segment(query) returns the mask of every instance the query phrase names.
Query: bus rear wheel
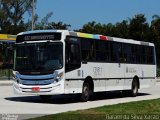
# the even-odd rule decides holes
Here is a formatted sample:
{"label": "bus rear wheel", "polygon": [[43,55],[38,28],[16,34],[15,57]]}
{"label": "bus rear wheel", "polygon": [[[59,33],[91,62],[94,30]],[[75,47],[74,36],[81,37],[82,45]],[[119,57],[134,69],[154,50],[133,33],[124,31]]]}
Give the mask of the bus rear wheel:
{"label": "bus rear wheel", "polygon": [[83,102],[87,102],[89,100],[91,92],[92,92],[90,88],[90,87],[89,83],[85,82],[83,85],[81,97],[81,99]]}
{"label": "bus rear wheel", "polygon": [[134,97],[136,97],[138,93],[138,89],[139,87],[138,82],[135,78],[132,83],[131,95]]}

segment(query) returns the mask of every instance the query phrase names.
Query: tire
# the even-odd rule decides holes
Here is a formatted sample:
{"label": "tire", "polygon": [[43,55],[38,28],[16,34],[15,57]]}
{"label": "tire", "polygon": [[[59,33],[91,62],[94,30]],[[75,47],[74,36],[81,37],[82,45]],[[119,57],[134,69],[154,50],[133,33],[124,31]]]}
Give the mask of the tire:
{"label": "tire", "polygon": [[136,97],[138,93],[138,89],[139,87],[138,82],[135,78],[132,83],[132,87],[131,92],[132,97]]}
{"label": "tire", "polygon": [[41,100],[44,102],[49,102],[50,101],[52,96],[50,95],[40,95]]}
{"label": "tire", "polygon": [[90,88],[90,87],[89,83],[85,82],[83,85],[81,97],[81,101],[83,102],[87,102],[89,100],[91,92],[92,92]]}

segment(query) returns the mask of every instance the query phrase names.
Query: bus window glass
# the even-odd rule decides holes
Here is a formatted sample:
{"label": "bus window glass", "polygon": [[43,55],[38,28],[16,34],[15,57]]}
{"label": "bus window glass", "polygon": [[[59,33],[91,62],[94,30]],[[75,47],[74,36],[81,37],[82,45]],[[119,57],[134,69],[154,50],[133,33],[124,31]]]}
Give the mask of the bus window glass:
{"label": "bus window glass", "polygon": [[109,61],[109,43],[105,41],[97,41],[95,42],[96,44],[96,61],[105,62]]}
{"label": "bus window glass", "polygon": [[114,62],[121,62],[119,61],[122,56],[121,45],[121,44],[116,42],[112,42],[110,46],[111,54],[111,61]]}
{"label": "bus window glass", "polygon": [[30,72],[39,71],[37,72],[43,73],[41,74],[53,72],[53,70],[61,69],[63,66],[63,44],[59,42],[60,43],[37,43],[25,44],[21,44],[16,46],[16,63],[15,70],[17,70],[22,73],[26,74],[30,74]]}
{"label": "bus window glass", "polygon": [[82,60],[87,61],[95,61],[95,44],[94,40],[86,39],[82,38],[84,39],[81,39],[81,43],[82,55]]}
{"label": "bus window glass", "polygon": [[66,61],[65,65],[66,63],[66,70],[65,68],[66,72],[68,72],[75,69],[79,68],[81,64],[81,61],[80,56],[81,58],[80,53],[79,41],[78,43],[74,42],[71,42],[70,39],[69,37],[66,41],[66,51],[65,49],[66,53],[66,58],[65,63]]}

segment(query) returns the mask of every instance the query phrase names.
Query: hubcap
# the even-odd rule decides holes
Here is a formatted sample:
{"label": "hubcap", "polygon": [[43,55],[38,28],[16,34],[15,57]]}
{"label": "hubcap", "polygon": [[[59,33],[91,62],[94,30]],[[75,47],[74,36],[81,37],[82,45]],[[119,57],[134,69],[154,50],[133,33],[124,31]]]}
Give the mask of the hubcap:
{"label": "hubcap", "polygon": [[88,87],[85,86],[84,88],[84,92],[85,98],[87,98],[89,93]]}
{"label": "hubcap", "polygon": [[136,83],[134,83],[133,88],[133,93],[136,94],[137,94],[138,87]]}

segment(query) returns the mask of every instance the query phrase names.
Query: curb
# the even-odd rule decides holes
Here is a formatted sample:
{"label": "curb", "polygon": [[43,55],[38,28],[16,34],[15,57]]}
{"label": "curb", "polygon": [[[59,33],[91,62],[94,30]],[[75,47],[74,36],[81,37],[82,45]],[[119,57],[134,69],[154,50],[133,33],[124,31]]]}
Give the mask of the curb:
{"label": "curb", "polygon": [[0,80],[0,86],[11,86],[13,84],[13,80]]}
{"label": "curb", "polygon": [[156,82],[160,82],[160,78],[157,78]]}

